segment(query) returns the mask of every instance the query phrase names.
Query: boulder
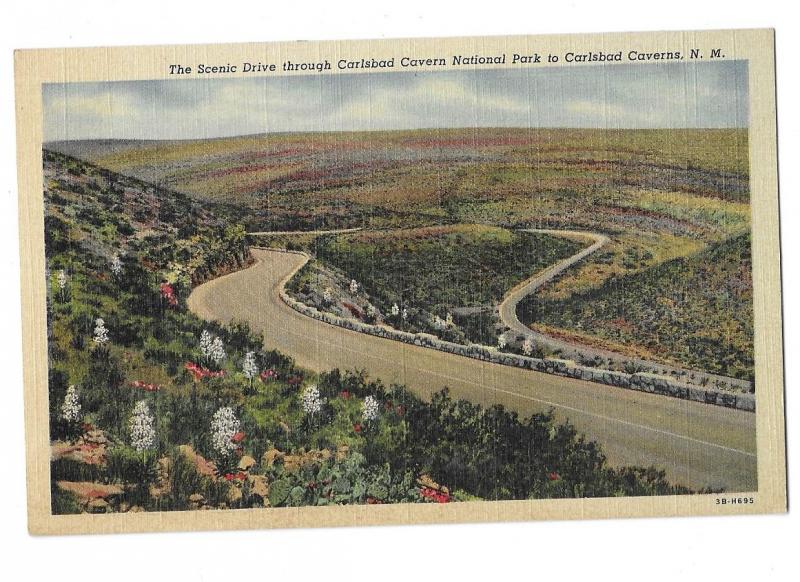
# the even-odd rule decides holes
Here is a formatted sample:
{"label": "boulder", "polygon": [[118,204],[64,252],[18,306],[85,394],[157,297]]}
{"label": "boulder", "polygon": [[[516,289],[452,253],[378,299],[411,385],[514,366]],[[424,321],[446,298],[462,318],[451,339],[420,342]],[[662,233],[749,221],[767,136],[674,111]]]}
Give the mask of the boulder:
{"label": "boulder", "polygon": [[110,508],[109,503],[105,499],[99,498],[95,498],[88,502],[86,506],[87,512],[96,514],[105,513],[109,512]]}
{"label": "boulder", "polygon": [[255,464],[256,466],[256,461],[253,457],[248,455],[243,455],[238,465],[238,469],[242,471],[249,471]]}
{"label": "boulder", "polygon": [[266,477],[262,475],[251,475],[247,478],[250,485],[251,493],[262,498],[265,506],[269,506],[269,483]]}
{"label": "boulder", "polygon": [[278,461],[282,461],[285,455],[285,454],[277,449],[273,448],[266,451],[262,456],[261,462],[262,466],[267,467],[271,467]]}
{"label": "boulder", "polygon": [[216,468],[215,464],[196,453],[191,445],[182,445],[178,447],[181,454],[185,456],[187,460],[193,464],[200,475],[208,476],[214,478],[216,475]]}
{"label": "boulder", "polygon": [[57,481],[57,487],[74,495],[80,505],[88,505],[92,500],[99,499],[108,500],[122,494],[123,490],[121,486],[112,484],[107,484],[92,482],[81,482]]}

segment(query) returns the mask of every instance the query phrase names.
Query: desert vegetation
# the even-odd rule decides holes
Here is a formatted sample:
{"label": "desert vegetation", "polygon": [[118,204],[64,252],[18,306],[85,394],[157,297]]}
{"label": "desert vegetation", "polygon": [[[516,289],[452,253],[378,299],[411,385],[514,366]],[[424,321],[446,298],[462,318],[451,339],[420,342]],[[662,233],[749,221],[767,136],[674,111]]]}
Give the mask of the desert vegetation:
{"label": "desert vegetation", "polygon": [[[451,341],[494,345],[501,329],[493,308],[510,288],[549,265],[575,253],[581,245],[572,241],[540,233],[520,232],[490,226],[461,224],[423,228],[365,232],[320,237],[311,250],[321,264],[311,264],[291,282],[290,288],[299,300],[316,305],[323,309],[373,322],[383,322],[405,331],[434,333]],[[334,299],[332,290],[338,287],[340,291]],[[350,281],[356,281],[356,288],[351,291]]]}
{"label": "desert vegetation", "polygon": [[[357,371],[333,370],[316,375],[295,365],[288,356],[265,348],[262,339],[241,322],[224,326],[199,320],[186,309],[186,296],[193,285],[247,265],[250,260],[244,226],[229,223],[195,198],[47,150],[44,157],[48,297],[47,301],[52,502],[53,513],[150,511],[391,502],[443,503],[463,500],[675,494],[691,491],[666,481],[664,473],[652,468],[609,467],[599,444],[587,441],[568,424],[556,423],[548,411],[524,419],[499,406],[484,408],[453,398],[443,389],[430,402],[419,399],[401,385],[386,386]],[[542,245],[552,253],[568,243],[513,235],[507,231],[477,229],[479,236],[496,237],[510,245]],[[500,276],[519,276],[513,269]]]}

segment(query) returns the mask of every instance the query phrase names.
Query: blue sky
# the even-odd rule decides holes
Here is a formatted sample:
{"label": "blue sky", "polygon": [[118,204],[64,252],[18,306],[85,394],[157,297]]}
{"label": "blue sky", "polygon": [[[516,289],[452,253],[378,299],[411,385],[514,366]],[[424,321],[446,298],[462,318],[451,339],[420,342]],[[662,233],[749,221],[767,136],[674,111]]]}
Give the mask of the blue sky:
{"label": "blue sky", "polygon": [[96,83],[48,84],[43,88],[45,141],[98,138],[179,139],[229,136],[268,132],[373,130],[443,127],[560,127],[627,128],[748,127],[748,79],[746,61],[711,62],[468,70],[417,73],[403,72],[240,78],[190,79]]}

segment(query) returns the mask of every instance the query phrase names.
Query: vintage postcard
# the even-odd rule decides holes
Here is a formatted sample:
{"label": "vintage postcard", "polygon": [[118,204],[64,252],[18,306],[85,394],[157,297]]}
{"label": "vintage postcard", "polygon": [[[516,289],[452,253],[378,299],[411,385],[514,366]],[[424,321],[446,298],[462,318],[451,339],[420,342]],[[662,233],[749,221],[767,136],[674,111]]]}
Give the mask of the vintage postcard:
{"label": "vintage postcard", "polygon": [[773,31],[768,30],[31,50],[16,54],[29,530],[43,534],[785,512],[786,491]]}

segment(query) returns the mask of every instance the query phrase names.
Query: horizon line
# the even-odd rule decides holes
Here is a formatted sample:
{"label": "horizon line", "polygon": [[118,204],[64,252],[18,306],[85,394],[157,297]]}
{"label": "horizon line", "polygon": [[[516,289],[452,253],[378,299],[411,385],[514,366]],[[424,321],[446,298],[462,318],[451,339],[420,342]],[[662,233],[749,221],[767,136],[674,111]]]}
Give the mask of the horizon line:
{"label": "horizon line", "polygon": [[209,137],[177,138],[106,137],[84,137],[80,138],[42,141],[43,145],[48,144],[87,141],[106,141],[113,142],[124,141],[147,142],[186,142],[274,136],[283,136],[307,134],[328,134],[337,135],[341,134],[390,133],[429,131],[486,130],[526,130],[530,131],[557,130],[573,131],[577,130],[590,131],[605,131],[609,132],[620,131],[714,131],[749,130],[749,124],[744,126],[706,127],[621,127],[609,128],[570,126],[543,126],[535,127],[513,126],[481,126],[477,127],[467,126],[446,127],[442,128],[432,127],[387,129],[363,130],[308,130],[264,132],[224,135]]}

